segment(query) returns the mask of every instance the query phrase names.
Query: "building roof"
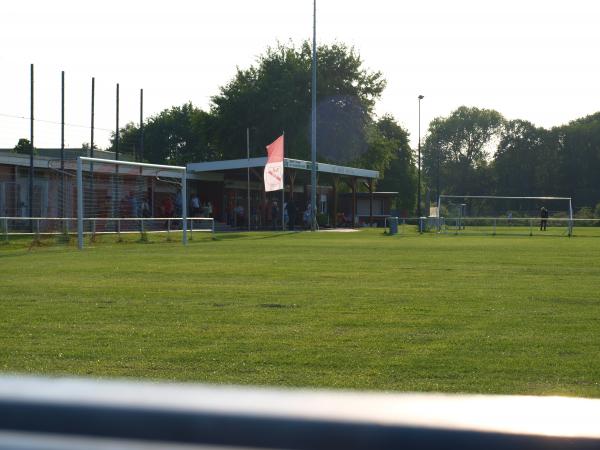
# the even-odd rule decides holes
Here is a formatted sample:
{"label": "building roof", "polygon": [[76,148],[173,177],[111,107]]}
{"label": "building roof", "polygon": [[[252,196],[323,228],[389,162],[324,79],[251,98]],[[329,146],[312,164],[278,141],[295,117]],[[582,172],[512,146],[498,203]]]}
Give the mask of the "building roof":
{"label": "building roof", "polygon": [[[214,172],[262,167],[266,166],[267,158],[265,157],[230,160],[193,163],[186,164],[189,172]],[[369,179],[375,179],[379,177],[379,171],[322,163],[317,163],[317,171],[321,173],[329,173]],[[284,167],[294,169],[310,171],[312,165],[310,161],[298,160],[296,159],[284,158]]]}

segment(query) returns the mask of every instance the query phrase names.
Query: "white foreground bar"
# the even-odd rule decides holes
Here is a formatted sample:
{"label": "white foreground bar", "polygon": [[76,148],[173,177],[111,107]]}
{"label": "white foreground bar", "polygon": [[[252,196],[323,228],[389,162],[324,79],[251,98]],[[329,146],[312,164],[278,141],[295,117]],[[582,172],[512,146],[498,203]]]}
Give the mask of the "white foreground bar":
{"label": "white foreground bar", "polygon": [[170,442],[181,444],[266,448],[324,449],[329,448],[359,449],[388,448],[514,448],[527,449],[550,448],[597,448],[600,443],[600,400],[579,398],[551,397],[372,393],[295,390],[103,381],[76,379],[49,379],[8,376],[0,378],[0,430],[13,432],[56,433],[60,435]]}

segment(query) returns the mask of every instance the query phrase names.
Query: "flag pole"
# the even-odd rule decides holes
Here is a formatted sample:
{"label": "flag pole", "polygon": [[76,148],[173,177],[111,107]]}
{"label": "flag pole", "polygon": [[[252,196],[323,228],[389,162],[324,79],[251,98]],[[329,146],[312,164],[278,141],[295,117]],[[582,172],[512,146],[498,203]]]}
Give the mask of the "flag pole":
{"label": "flag pole", "polygon": [[284,132],[283,130],[282,135],[284,139],[284,154],[283,163],[282,180],[282,184],[281,211],[282,227],[282,231],[285,231],[285,224],[284,220],[285,216],[284,206],[285,202],[285,130]]}
{"label": "flag pole", "polygon": [[246,138],[247,150],[247,208],[246,215],[247,219],[248,231],[252,230],[251,229],[251,225],[250,220],[251,222],[250,206],[251,208],[250,199],[250,166],[249,168],[250,162],[250,130],[247,126]]}

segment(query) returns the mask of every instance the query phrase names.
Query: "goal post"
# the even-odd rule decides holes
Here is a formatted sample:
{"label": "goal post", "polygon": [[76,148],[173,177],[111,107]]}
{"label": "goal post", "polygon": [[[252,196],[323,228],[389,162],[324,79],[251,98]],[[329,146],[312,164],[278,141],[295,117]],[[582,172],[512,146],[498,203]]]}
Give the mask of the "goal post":
{"label": "goal post", "polygon": [[[98,171],[98,166],[105,167],[103,173],[105,177],[105,190],[112,191],[107,196],[112,196],[111,204],[103,211],[106,215],[110,215],[116,222],[120,232],[121,220],[132,220],[140,223],[143,232],[145,218],[138,209],[140,209],[138,204],[145,194],[146,189],[143,180],[149,177],[157,178],[162,173],[164,177],[179,179],[180,189],[180,198],[178,206],[181,216],[172,219],[181,219],[182,241],[183,245],[187,245],[188,238],[187,234],[188,228],[187,205],[187,172],[186,167],[154,164],[86,157],[80,156],[76,162],[77,221],[78,248],[83,250],[84,242],[84,222],[93,216],[95,221],[103,218],[97,219],[98,212],[95,204],[97,195],[90,193],[88,209],[92,209],[91,214],[86,212],[84,175],[88,174],[90,178],[90,185],[94,186],[94,173]],[[129,217],[121,218],[120,180],[117,178],[128,176],[118,169],[125,167],[137,176],[130,184],[135,184],[142,180],[142,186],[138,188],[138,197],[129,193],[131,202],[134,206],[135,212],[130,211]]]}
{"label": "goal post", "polygon": [[[453,227],[457,233],[465,230],[468,225],[483,232],[488,228],[494,235],[503,230],[529,229],[528,234],[533,235],[539,220],[541,229],[546,232],[546,226],[566,230],[562,233],[572,237],[574,223],[572,197],[536,196],[448,195],[440,195],[437,202],[436,215],[438,232],[448,231],[448,227]],[[541,217],[541,208],[550,207],[550,211],[546,210],[547,217]]]}

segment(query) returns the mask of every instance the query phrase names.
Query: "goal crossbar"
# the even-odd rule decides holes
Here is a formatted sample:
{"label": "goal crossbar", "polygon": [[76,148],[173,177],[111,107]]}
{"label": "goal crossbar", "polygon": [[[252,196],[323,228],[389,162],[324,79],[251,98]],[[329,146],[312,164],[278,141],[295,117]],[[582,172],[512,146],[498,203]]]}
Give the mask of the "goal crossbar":
{"label": "goal crossbar", "polygon": [[175,166],[145,163],[97,158],[79,156],[77,160],[77,221],[78,249],[83,249],[84,238],[83,225],[84,221],[83,194],[83,163],[86,162],[90,163],[109,164],[117,166],[130,166],[142,168],[148,168],[169,171],[179,174],[179,178],[181,178],[181,193],[183,200],[181,205],[182,231],[182,241],[183,245],[187,245],[187,175],[187,170],[185,166]]}
{"label": "goal crossbar", "polygon": [[570,201],[573,199],[570,197],[540,197],[520,196],[522,197],[516,196],[491,196],[463,195],[465,196],[457,195],[440,195],[439,198],[467,198],[490,199],[504,199],[527,200],[566,200]]}

